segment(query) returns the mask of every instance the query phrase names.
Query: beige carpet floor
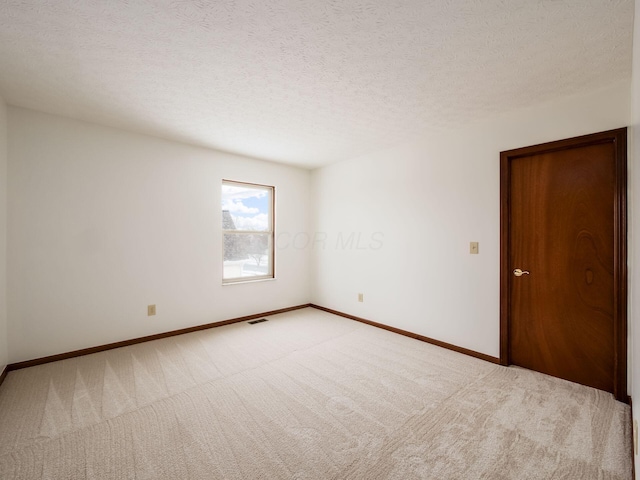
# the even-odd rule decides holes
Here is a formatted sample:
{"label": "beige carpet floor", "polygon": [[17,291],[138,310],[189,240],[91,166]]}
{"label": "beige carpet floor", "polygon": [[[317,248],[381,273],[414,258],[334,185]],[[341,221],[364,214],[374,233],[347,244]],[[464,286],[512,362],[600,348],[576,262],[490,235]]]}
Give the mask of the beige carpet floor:
{"label": "beige carpet floor", "polygon": [[631,479],[629,407],[615,400],[610,394],[518,368],[505,368],[349,320],[309,308],[271,317],[269,321],[253,325],[241,323],[12,372],[0,388],[0,479],[524,479]]}

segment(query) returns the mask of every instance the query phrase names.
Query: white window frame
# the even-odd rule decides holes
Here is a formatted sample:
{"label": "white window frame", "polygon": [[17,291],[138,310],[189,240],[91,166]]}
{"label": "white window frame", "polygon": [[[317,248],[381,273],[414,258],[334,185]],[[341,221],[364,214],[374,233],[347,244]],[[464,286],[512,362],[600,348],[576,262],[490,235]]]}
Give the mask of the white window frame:
{"label": "white window frame", "polygon": [[[275,186],[230,180],[223,179],[221,185],[227,185],[264,190],[268,191],[269,198],[268,215],[269,221],[268,230],[257,231],[249,230],[229,230],[222,228],[222,259],[223,263],[222,280],[222,285],[230,285],[244,283],[256,282],[275,279]],[[237,235],[269,235],[268,244],[268,270],[267,274],[263,275],[228,278],[224,278],[225,246],[224,238],[226,234]]]}

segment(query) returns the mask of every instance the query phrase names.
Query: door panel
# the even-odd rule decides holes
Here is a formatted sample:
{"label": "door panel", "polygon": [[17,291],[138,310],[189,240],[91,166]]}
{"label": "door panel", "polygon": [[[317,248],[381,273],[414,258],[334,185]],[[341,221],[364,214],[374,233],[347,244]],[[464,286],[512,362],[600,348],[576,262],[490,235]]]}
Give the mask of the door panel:
{"label": "door panel", "polygon": [[[502,266],[501,359],[504,364],[513,364],[611,392],[626,401],[626,388],[620,376],[626,381],[626,320],[624,316],[625,288],[621,288],[621,279],[626,284],[624,249],[626,236],[624,216],[624,168],[626,164],[621,143],[626,147],[626,129],[614,131],[502,153]],[[515,267],[530,272],[519,277],[512,275]]]}

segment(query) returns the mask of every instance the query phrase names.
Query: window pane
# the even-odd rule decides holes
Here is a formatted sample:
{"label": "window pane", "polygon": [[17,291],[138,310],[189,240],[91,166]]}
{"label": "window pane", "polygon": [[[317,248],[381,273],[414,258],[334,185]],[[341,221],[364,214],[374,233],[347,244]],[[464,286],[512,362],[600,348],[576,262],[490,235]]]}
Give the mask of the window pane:
{"label": "window pane", "polygon": [[224,248],[223,279],[228,279],[272,276],[273,269],[271,263],[271,234],[260,234],[224,233]]}
{"label": "window pane", "polygon": [[271,189],[267,187],[251,186],[236,184],[223,183],[222,188],[222,208],[223,214],[222,218],[224,230],[259,231],[271,231],[270,206],[271,201],[270,197]]}
{"label": "window pane", "polygon": [[274,236],[273,214],[274,198],[274,187],[227,181],[223,181],[222,188],[223,266],[223,283],[231,283],[245,280],[274,278],[273,240]]}

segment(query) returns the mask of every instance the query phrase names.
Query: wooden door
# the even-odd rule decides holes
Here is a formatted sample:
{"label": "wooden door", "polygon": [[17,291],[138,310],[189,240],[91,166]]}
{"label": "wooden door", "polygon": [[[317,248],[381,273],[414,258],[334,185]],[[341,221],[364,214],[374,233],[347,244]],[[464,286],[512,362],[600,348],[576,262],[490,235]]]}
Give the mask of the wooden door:
{"label": "wooden door", "polygon": [[626,129],[615,130],[501,153],[501,364],[513,364],[610,392],[619,400],[627,402],[626,377]]}

